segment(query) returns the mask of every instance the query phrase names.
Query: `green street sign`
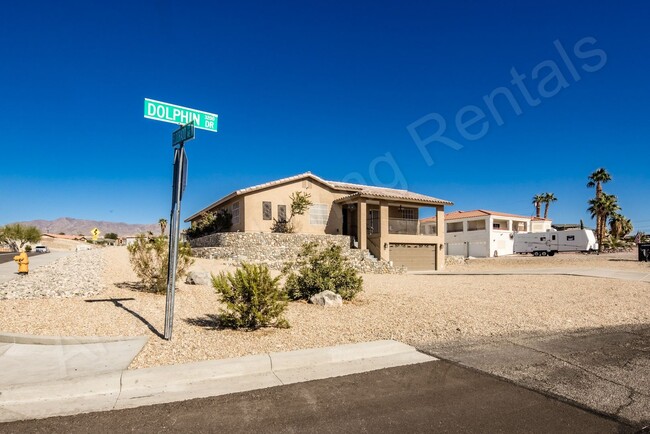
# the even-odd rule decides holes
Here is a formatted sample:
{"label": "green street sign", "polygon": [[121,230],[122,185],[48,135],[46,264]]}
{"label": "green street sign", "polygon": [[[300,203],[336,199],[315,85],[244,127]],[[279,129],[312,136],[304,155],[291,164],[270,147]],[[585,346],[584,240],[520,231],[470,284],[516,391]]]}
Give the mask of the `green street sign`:
{"label": "green street sign", "polygon": [[190,123],[181,127],[177,130],[172,133],[172,146],[194,139],[195,135],[195,126],[193,122]]}
{"label": "green street sign", "polygon": [[144,103],[144,118],[177,124],[187,124],[193,121],[195,128],[217,132],[217,127],[218,115],[176,105],[145,98]]}

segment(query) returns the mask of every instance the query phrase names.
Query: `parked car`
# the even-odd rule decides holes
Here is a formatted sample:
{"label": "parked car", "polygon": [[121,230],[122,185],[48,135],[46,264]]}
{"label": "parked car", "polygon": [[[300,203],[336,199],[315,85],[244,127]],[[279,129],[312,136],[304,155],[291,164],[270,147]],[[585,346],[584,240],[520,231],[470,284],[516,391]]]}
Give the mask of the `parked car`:
{"label": "parked car", "polygon": [[40,253],[48,253],[50,252],[48,246],[38,245],[36,247],[35,245],[34,251]]}

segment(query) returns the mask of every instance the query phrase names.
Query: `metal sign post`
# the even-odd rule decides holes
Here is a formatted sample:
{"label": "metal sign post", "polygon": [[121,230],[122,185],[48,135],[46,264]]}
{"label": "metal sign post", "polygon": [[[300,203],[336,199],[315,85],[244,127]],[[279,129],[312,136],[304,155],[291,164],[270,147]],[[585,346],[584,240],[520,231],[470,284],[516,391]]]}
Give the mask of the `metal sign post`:
{"label": "metal sign post", "polygon": [[217,128],[218,115],[185,107],[144,98],[144,118],[173,123],[187,123],[172,133],[172,145],[174,149],[174,159],[172,201],[170,221],[170,228],[169,251],[166,298],[164,336],[165,340],[171,340],[173,323],[175,287],[178,259],[178,250],[180,231],[181,202],[187,181],[187,159],[184,148],[184,143],[195,138],[195,128],[216,132]]}
{"label": "metal sign post", "polygon": [[172,336],[174,309],[175,286],[178,260],[178,248],[180,232],[180,217],[182,196],[186,186],[187,176],[187,157],[185,153],[184,144],[185,140],[190,140],[194,138],[194,125],[191,123],[180,128],[172,134],[172,142],[173,146],[178,145],[174,150],[174,163],[172,197],[172,204],[170,220],[170,230],[169,251],[166,302],[164,336],[166,340],[170,340]]}
{"label": "metal sign post", "polygon": [[186,175],[186,157],[183,142],[179,147],[175,149],[174,156],[174,168],[172,196],[172,204],[170,220],[170,233],[167,282],[166,301],[164,336],[166,340],[170,340],[172,336],[175,288],[178,257],[178,241],[180,229],[180,216],[183,185],[183,179]]}

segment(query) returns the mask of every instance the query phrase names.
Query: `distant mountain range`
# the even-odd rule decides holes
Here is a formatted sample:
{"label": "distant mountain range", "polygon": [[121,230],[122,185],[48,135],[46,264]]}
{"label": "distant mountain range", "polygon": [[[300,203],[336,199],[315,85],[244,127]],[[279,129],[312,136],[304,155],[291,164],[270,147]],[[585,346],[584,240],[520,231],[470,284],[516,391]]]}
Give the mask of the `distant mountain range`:
{"label": "distant mountain range", "polygon": [[90,236],[92,229],[98,228],[100,232],[100,237],[108,233],[115,233],[119,236],[134,235],[150,231],[155,234],[160,234],[160,227],[157,223],[149,224],[130,224],[126,223],[88,220],[78,219],[67,217],[63,217],[53,220],[37,220],[22,222],[16,222],[21,224],[35,226],[44,233],[51,233],[56,234],[63,233],[67,235],[76,235],[80,234]]}

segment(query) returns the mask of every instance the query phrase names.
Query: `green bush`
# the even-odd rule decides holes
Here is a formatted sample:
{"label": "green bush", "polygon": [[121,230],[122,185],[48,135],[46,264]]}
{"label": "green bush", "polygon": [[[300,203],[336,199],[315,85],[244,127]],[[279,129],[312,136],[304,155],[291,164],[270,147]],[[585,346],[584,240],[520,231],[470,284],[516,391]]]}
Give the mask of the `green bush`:
{"label": "green bush", "polygon": [[225,310],[221,312],[220,321],[225,327],[237,328],[256,329],[267,326],[288,327],[288,323],[282,316],[287,306],[287,295],[279,286],[280,277],[272,278],[267,265],[242,264],[242,268],[237,269],[234,274],[228,273],[221,273],[217,276],[212,275],[212,284],[222,301],[226,306]]}
{"label": "green bush", "polygon": [[[163,236],[147,236],[141,234],[136,237],[136,241],[128,246],[129,258],[134,271],[141,281],[146,290],[156,293],[166,293],[169,255],[169,251],[168,240]],[[186,274],[193,261],[189,244],[185,243],[179,243],[178,254],[178,261],[176,277],[176,281]]]}
{"label": "green bush", "polygon": [[32,249],[31,245],[25,245],[24,250],[26,252],[31,252],[32,250]]}
{"label": "green bush", "polygon": [[312,242],[304,244],[295,262],[286,263],[282,271],[287,274],[285,289],[291,299],[308,299],[313,295],[326,290],[332,291],[340,295],[344,300],[352,300],[362,289],[363,280],[349,262],[342,254],[342,247],[332,244],[321,249],[318,248],[318,243]]}

